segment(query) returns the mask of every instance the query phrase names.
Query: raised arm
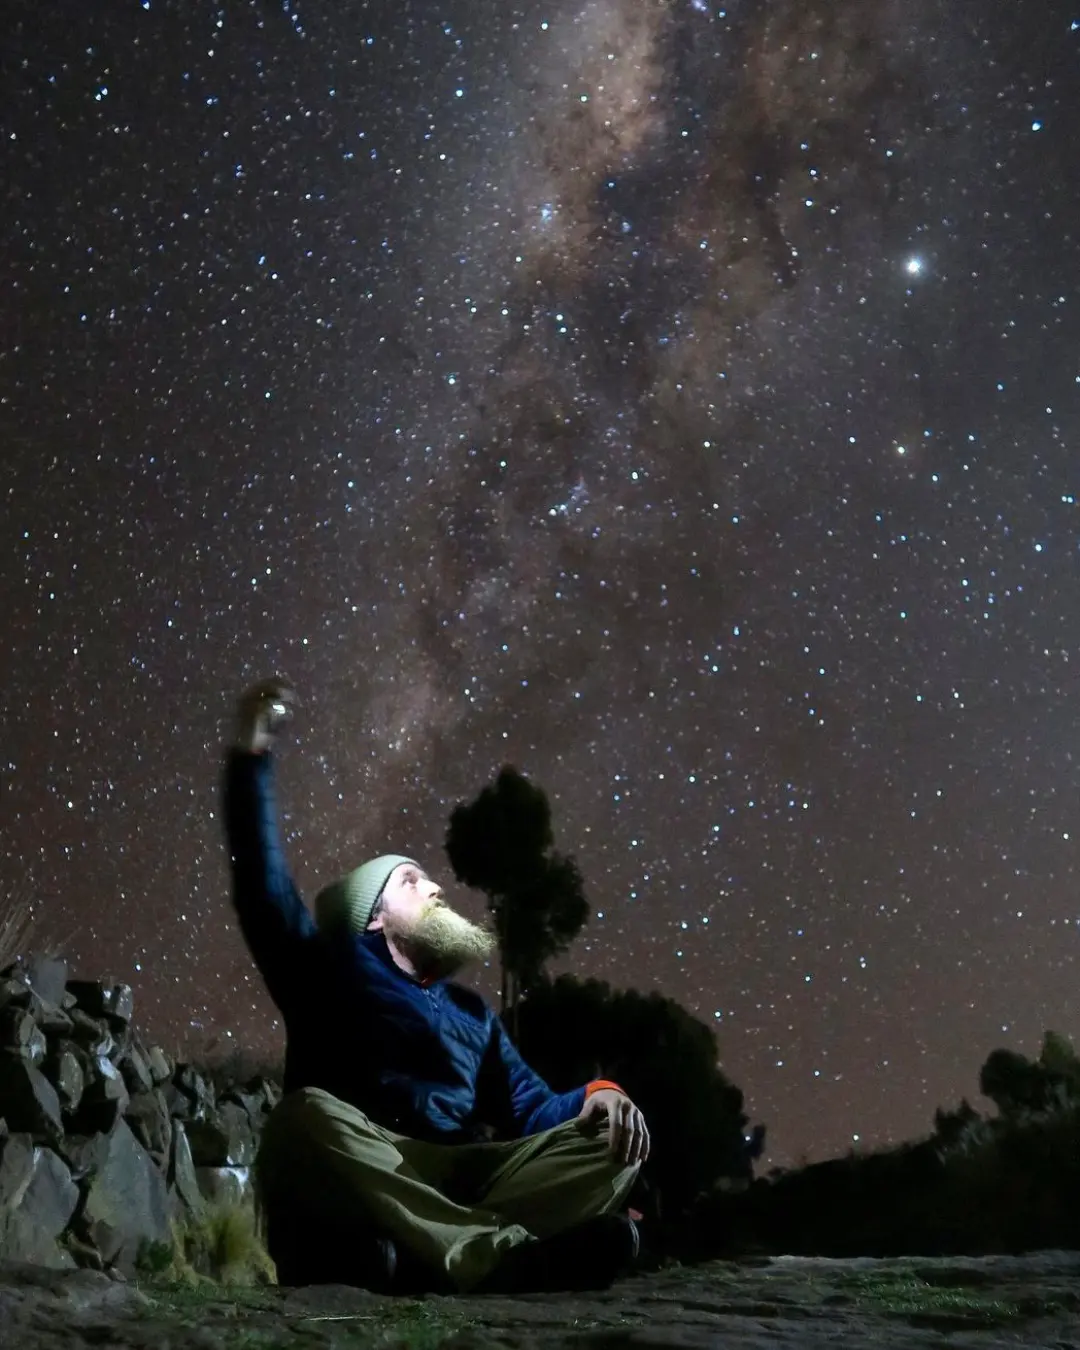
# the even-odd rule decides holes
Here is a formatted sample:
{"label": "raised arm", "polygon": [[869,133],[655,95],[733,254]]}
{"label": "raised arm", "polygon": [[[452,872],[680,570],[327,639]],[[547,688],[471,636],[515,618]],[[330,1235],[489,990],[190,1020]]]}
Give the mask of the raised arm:
{"label": "raised arm", "polygon": [[227,753],[224,776],[224,816],[232,873],[232,895],[243,935],[276,1005],[286,1015],[301,957],[300,945],[315,933],[314,920],[301,899],[287,867],[279,835],[273,777],[272,746],[281,727],[291,714],[292,692],[283,681],[267,681],[248,691],[240,700],[234,741]]}

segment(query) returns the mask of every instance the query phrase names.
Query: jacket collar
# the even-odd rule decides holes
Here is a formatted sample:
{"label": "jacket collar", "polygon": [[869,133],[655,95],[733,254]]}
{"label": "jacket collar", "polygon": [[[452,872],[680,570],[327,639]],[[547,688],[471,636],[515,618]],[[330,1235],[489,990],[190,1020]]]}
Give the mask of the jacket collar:
{"label": "jacket collar", "polygon": [[420,979],[410,975],[402,969],[394,960],[382,930],[360,933],[359,940],[363,946],[399,977],[422,988],[428,988],[438,981],[428,977]]}

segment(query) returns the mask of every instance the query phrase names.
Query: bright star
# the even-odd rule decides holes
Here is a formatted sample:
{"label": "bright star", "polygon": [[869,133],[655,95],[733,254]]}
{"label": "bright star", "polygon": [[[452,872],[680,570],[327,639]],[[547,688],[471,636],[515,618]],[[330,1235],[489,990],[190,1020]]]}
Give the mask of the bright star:
{"label": "bright star", "polygon": [[921,274],[924,268],[924,264],[923,259],[917,256],[913,256],[907,260],[905,267],[907,272],[911,275],[917,275]]}

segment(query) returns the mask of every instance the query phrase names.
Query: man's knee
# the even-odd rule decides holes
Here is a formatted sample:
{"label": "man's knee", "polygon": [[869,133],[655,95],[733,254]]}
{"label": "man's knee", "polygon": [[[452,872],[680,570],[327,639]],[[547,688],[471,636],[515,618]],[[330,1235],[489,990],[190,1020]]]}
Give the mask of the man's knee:
{"label": "man's knee", "polygon": [[282,1100],[278,1108],[289,1106],[299,1114],[315,1114],[329,1119],[347,1120],[351,1123],[368,1124],[368,1117],[356,1107],[321,1088],[310,1086],[298,1089]]}
{"label": "man's knee", "polygon": [[329,1167],[337,1171],[331,1156],[356,1160],[372,1153],[376,1141],[383,1142],[383,1132],[361,1111],[318,1088],[302,1088],[284,1098],[271,1113],[264,1126],[256,1163],[256,1182],[265,1195],[283,1185],[291,1192],[304,1183],[302,1178],[322,1177]]}
{"label": "man's knee", "polygon": [[267,1120],[265,1129],[271,1137],[284,1134],[293,1137],[299,1134],[315,1138],[330,1139],[340,1136],[364,1137],[369,1136],[383,1137],[387,1133],[359,1109],[322,1089],[306,1086],[290,1094],[281,1101]]}
{"label": "man's knee", "polygon": [[640,1173],[642,1165],[640,1161],[630,1163],[611,1147],[608,1132],[605,1127],[598,1135],[596,1141],[597,1145],[592,1162],[599,1183],[602,1177],[604,1186],[610,1182],[611,1198],[607,1205],[608,1208],[616,1208],[623,1203],[635,1184]]}
{"label": "man's knee", "polygon": [[611,1147],[611,1136],[606,1122],[597,1124],[576,1119],[555,1129],[571,1146],[576,1166],[585,1168],[603,1190],[610,1184],[613,1204],[618,1204],[631,1190],[641,1170],[641,1162],[630,1163]]}
{"label": "man's knee", "polygon": [[591,1141],[591,1150],[598,1165],[605,1165],[614,1171],[633,1170],[635,1177],[642,1163],[628,1163],[612,1145],[610,1126],[606,1122],[596,1125],[575,1121],[585,1138]]}

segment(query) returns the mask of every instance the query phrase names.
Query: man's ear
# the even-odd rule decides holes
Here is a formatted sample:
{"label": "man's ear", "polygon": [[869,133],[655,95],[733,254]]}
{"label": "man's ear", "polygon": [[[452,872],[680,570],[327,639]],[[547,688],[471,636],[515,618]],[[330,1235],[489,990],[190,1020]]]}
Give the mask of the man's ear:
{"label": "man's ear", "polygon": [[382,931],[383,927],[383,915],[380,913],[370,920],[365,930],[367,932],[375,932]]}

